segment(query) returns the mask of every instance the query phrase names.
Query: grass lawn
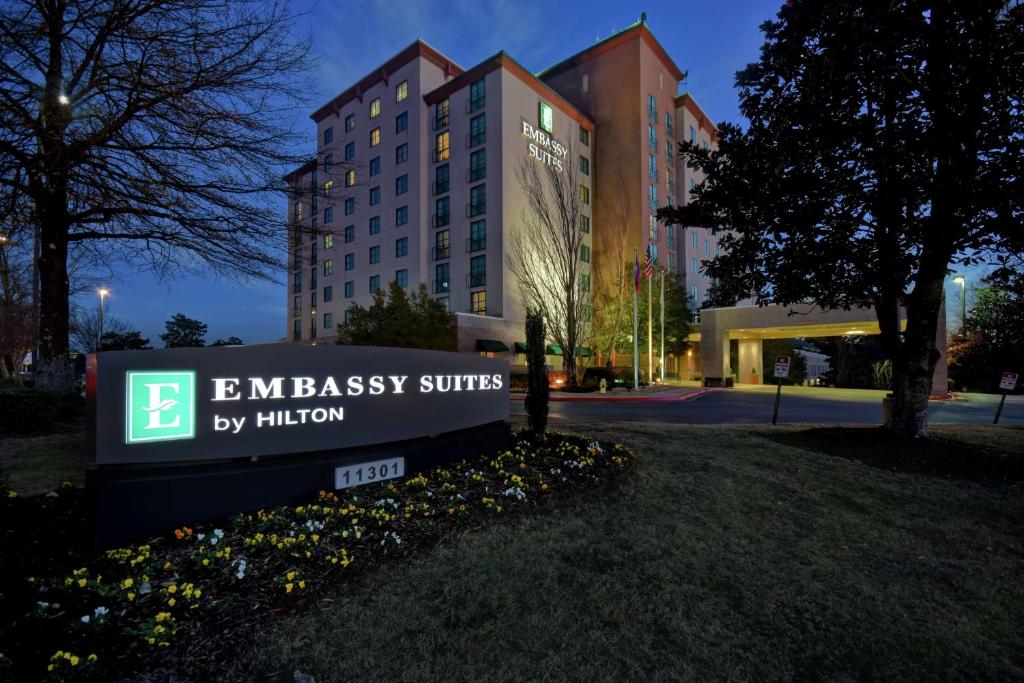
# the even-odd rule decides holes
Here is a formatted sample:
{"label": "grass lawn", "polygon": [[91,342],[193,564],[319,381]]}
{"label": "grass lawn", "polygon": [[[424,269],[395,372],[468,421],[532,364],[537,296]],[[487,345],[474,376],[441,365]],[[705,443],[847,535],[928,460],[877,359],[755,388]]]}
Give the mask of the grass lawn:
{"label": "grass lawn", "polygon": [[[488,528],[339,588],[309,607],[269,621],[249,647],[224,663],[226,678],[292,680],[296,670],[318,679],[438,680],[879,679],[1021,679],[1024,675],[1024,498],[1020,481],[976,481],[977,471],[916,470],[914,457],[902,472],[851,456],[850,442],[870,443],[878,433],[867,428],[833,431],[625,423],[577,426],[579,430],[620,441],[637,450],[641,459],[621,489],[563,510]],[[1024,458],[1024,429],[938,426],[931,430],[960,452],[976,452],[990,458]]]}

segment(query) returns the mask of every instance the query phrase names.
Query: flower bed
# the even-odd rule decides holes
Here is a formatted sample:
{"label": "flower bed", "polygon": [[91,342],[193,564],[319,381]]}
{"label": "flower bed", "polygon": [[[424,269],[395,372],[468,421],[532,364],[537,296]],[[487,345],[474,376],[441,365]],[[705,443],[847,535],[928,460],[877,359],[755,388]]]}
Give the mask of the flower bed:
{"label": "flower bed", "polygon": [[[63,548],[46,547],[46,538],[33,539],[32,547],[5,547],[4,553],[37,553],[46,569],[37,576],[10,576],[12,564],[6,559],[0,604],[0,679],[86,678],[100,680],[158,666],[170,670],[186,666],[176,657],[189,643],[205,641],[303,601],[340,578],[371,570],[377,564],[433,545],[457,533],[515,513],[545,508],[576,494],[608,485],[635,459],[626,447],[561,435],[549,435],[539,445],[517,437],[511,450],[420,473],[407,479],[333,492],[325,491],[307,505],[274,508],[235,516],[221,525],[195,529],[183,526],[144,545],[111,549],[87,559],[62,554]],[[5,520],[32,513],[13,492],[4,492]],[[216,665],[190,657],[187,670],[194,677]],[[44,501],[51,511],[74,493],[65,492]],[[68,538],[57,530],[39,530],[37,534]]]}

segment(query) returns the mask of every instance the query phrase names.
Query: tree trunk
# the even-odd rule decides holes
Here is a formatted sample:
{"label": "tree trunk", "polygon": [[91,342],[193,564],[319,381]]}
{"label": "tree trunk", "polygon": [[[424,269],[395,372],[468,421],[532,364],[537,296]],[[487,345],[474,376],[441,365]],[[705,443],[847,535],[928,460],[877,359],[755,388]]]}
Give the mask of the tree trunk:
{"label": "tree trunk", "polygon": [[897,357],[893,359],[892,393],[893,397],[891,429],[904,435],[917,438],[927,436],[928,416],[928,405],[935,366],[940,355],[936,347],[936,342],[939,306],[942,302],[942,279],[932,277],[918,283],[907,302],[907,326]]}
{"label": "tree trunk", "polygon": [[50,198],[49,203],[40,213],[40,252],[38,263],[40,289],[39,316],[39,350],[38,367],[34,368],[35,386],[65,393],[73,393],[75,384],[73,368],[69,356],[69,282],[67,268],[68,249],[66,219],[66,203]]}

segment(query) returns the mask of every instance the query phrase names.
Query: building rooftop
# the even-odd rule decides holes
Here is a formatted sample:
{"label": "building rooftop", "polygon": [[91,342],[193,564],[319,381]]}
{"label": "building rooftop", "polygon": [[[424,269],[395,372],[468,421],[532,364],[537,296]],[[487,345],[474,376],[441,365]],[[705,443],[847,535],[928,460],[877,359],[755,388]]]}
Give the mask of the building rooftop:
{"label": "building rooftop", "polygon": [[685,74],[674,62],[647,27],[645,19],[639,21],[601,41],[536,74],[538,78],[544,79],[552,77],[584,63],[635,39],[640,39],[644,40],[678,81],[684,80]]}

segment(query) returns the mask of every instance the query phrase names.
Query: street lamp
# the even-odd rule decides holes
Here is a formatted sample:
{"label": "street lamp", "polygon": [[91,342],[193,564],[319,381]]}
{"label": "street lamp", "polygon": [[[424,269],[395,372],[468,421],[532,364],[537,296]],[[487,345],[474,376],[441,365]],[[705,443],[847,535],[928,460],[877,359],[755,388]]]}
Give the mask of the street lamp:
{"label": "street lamp", "polygon": [[100,288],[98,291],[99,297],[99,336],[97,342],[97,352],[101,350],[102,339],[104,331],[104,301],[106,296],[110,293],[108,289],[104,288]]}
{"label": "street lamp", "polygon": [[960,284],[962,292],[961,303],[962,303],[961,320],[961,334],[966,335],[966,282],[965,277],[961,275],[958,275],[952,278],[952,282]]}

